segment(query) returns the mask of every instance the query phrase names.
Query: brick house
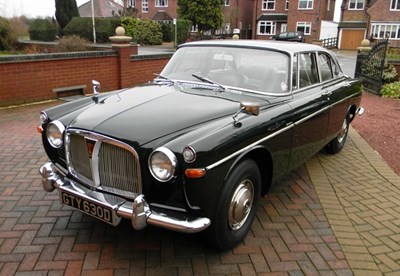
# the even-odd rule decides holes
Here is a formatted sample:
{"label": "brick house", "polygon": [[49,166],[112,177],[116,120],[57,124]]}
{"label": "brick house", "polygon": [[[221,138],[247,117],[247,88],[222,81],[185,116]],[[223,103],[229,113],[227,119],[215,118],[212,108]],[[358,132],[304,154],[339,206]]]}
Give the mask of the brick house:
{"label": "brick house", "polygon": [[382,39],[388,36],[389,40],[391,46],[400,46],[400,0],[343,0],[341,7],[342,12],[339,27],[339,49],[355,49],[360,45],[360,41],[365,38]]}
{"label": "brick house", "polygon": [[292,31],[301,31],[305,34],[306,42],[311,42],[320,38],[321,20],[327,20],[332,21],[334,13],[335,0],[256,0],[254,11],[256,20],[255,23],[253,35],[256,39],[270,39],[272,36],[281,32]]}
{"label": "brick house", "polygon": [[[222,34],[232,34],[234,29],[240,29],[244,37],[251,38],[251,30],[253,19],[253,2],[256,0],[223,0],[224,21],[221,30],[217,30],[217,33]],[[124,0],[124,7],[133,7],[137,9],[139,18],[150,19],[160,22],[172,22],[173,18],[178,18],[177,11],[178,7],[177,0]]]}
{"label": "brick house", "polygon": [[[95,17],[111,17],[115,14],[119,14],[117,13],[124,8],[122,5],[116,1],[102,0],[93,0],[94,14]],[[77,8],[81,17],[92,17],[92,8],[91,1],[88,1]]]}

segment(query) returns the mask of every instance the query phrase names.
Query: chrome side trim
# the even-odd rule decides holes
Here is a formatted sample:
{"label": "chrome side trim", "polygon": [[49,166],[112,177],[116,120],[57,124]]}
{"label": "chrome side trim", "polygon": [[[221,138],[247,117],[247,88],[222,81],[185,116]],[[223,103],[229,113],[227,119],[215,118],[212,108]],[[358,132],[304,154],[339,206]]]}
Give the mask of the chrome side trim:
{"label": "chrome side trim", "polygon": [[328,109],[330,109],[335,105],[343,102],[353,97],[359,93],[355,93],[339,101],[332,105],[330,105],[316,112],[311,114],[306,117],[301,119],[298,121],[289,123],[287,126],[274,133],[267,136],[241,149],[212,164],[205,167],[206,170],[210,170],[224,163],[230,159],[235,157],[247,151],[263,142],[264,142],[288,130],[293,127],[298,125],[308,120],[313,117],[314,117]]}
{"label": "chrome side trim", "polygon": [[247,146],[238,151],[237,151],[218,161],[210,165],[205,167],[206,170],[210,170],[218,166],[232,158],[239,155],[244,152],[263,142],[276,136],[284,132],[289,129],[294,127],[294,125],[293,123],[283,128],[278,131],[267,136]]}

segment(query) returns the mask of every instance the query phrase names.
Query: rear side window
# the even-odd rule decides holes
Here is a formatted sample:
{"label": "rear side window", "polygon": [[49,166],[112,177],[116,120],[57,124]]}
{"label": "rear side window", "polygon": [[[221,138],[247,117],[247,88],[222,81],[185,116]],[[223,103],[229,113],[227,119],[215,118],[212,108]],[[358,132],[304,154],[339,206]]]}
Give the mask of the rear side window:
{"label": "rear side window", "polygon": [[319,53],[318,56],[319,67],[320,69],[321,81],[323,82],[333,78],[332,67],[331,65],[332,63],[331,59],[328,55],[323,53]]}
{"label": "rear side window", "polygon": [[319,78],[317,68],[316,62],[316,58],[314,53],[301,53],[299,56],[298,64],[299,68],[299,84],[300,88],[306,87],[319,82]]}

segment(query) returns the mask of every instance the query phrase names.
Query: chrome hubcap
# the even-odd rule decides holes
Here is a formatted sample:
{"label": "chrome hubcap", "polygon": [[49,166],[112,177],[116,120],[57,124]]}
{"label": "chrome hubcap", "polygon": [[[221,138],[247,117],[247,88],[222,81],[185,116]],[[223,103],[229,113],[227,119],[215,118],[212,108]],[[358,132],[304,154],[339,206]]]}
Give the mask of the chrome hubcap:
{"label": "chrome hubcap", "polygon": [[245,179],[239,185],[236,189],[232,197],[229,209],[228,218],[229,225],[232,230],[237,230],[242,227],[249,215],[251,211],[253,205],[254,195],[254,187],[253,183],[249,179]]}
{"label": "chrome hubcap", "polygon": [[342,128],[340,132],[337,137],[338,142],[341,143],[342,143],[344,139],[346,136],[346,134],[348,130],[348,126],[347,119],[345,118],[343,123]]}

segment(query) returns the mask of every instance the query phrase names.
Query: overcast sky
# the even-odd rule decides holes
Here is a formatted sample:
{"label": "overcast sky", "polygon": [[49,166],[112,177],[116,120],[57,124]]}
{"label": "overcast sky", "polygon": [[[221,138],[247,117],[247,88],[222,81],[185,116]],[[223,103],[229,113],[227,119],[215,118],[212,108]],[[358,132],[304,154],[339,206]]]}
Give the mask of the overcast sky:
{"label": "overcast sky", "polygon": [[[28,17],[48,17],[46,16],[54,17],[55,11],[55,0],[0,0],[0,16],[7,17],[12,17],[17,16],[24,15]],[[89,1],[90,0],[76,0],[78,6]]]}
{"label": "overcast sky", "polygon": [[[54,17],[55,11],[55,0],[0,0],[0,16],[7,17],[12,17],[22,15],[29,17],[45,17],[47,16]],[[340,7],[341,1],[336,0],[336,11],[334,21],[339,21],[339,17]],[[78,6],[83,4],[91,0],[76,0]]]}

